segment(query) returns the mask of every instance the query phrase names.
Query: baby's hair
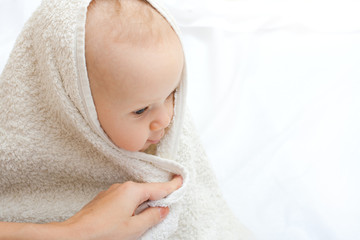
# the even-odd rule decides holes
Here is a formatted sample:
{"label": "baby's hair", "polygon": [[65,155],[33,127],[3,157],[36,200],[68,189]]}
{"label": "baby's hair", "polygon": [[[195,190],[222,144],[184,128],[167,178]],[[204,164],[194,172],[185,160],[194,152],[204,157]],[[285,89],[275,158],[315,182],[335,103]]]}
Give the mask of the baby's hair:
{"label": "baby's hair", "polygon": [[116,43],[139,44],[137,45],[146,47],[149,44],[158,44],[166,40],[168,31],[172,29],[168,22],[164,19],[165,18],[145,0],[93,0],[88,7],[88,16],[93,12],[97,12],[96,17],[100,17],[98,23],[103,30],[106,31],[108,39]]}

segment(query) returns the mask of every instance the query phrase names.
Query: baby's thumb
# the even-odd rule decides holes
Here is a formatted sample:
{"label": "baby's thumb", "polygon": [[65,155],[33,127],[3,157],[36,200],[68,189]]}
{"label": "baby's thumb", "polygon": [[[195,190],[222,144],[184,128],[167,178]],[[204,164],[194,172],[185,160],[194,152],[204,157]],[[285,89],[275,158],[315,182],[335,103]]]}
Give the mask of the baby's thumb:
{"label": "baby's thumb", "polygon": [[134,225],[135,229],[143,230],[141,232],[143,233],[147,231],[147,230],[161,222],[168,214],[169,212],[169,208],[167,207],[150,207],[145,210],[139,214],[132,217],[132,222],[135,226]]}

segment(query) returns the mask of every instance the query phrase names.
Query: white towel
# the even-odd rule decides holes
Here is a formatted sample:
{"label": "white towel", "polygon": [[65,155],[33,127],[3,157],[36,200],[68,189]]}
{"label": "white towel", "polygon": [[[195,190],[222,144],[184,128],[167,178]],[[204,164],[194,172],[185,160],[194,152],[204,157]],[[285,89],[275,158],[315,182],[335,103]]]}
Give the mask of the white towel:
{"label": "white towel", "polygon": [[[184,181],[181,188],[162,200],[145,203],[151,206],[170,206],[170,212],[165,220],[145,233],[142,239],[249,239],[252,235],[234,217],[223,200],[214,176],[208,164],[206,155],[196,135],[185,106],[186,72],[184,68],[182,83],[176,94],[174,116],[169,131],[159,144],[156,155],[152,155],[140,152],[130,152],[117,148],[102,130],[98,121],[89,85],[85,62],[85,25],[87,6],[91,0],[44,0],[26,24],[16,43],[0,79],[0,221],[27,222],[38,222],[63,221],[77,212],[99,192],[113,184],[130,180],[138,182],[162,182],[170,180],[174,174],[182,174]],[[169,22],[179,36],[179,31],[170,15],[154,1],[149,1]]]}

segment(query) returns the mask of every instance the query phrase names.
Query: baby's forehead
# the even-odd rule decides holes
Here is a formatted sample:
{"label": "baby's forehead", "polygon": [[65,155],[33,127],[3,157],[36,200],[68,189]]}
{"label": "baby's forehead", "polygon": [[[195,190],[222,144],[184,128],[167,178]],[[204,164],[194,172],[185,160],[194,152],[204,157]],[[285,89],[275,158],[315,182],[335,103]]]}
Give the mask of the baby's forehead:
{"label": "baby's forehead", "polygon": [[95,1],[93,0],[89,5],[87,17],[87,26],[86,31],[94,32],[90,36],[108,44],[113,43],[134,44],[146,47],[150,45],[158,44],[165,41],[170,35],[175,33],[170,25],[164,17],[146,1],[142,0],[101,0]]}

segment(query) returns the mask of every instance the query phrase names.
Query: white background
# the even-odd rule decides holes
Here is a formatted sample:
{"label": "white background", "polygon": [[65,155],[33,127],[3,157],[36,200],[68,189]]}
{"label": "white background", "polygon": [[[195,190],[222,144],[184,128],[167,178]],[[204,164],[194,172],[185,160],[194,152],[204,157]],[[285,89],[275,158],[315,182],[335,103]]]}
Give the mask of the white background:
{"label": "white background", "polygon": [[[164,0],[182,29],[189,72],[189,94],[188,102],[200,135],[227,201],[240,220],[255,233],[258,239],[269,240],[331,239],[351,240],[360,238],[360,127],[360,1],[312,1],[290,0],[286,1],[194,0]],[[39,0],[0,0],[0,71],[4,65],[16,38],[26,20],[39,3]]]}

